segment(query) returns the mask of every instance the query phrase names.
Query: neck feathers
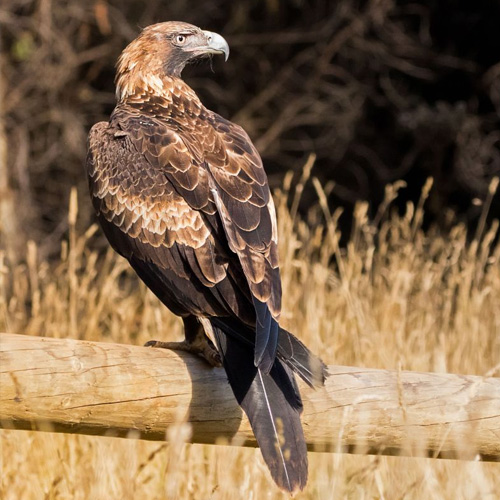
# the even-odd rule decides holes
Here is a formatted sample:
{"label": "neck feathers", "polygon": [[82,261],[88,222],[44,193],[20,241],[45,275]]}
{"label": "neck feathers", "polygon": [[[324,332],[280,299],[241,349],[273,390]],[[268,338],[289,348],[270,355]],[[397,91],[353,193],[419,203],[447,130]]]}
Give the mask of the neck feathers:
{"label": "neck feathers", "polygon": [[199,101],[194,91],[178,76],[165,74],[163,70],[159,67],[144,61],[138,62],[128,60],[125,58],[120,58],[117,69],[116,84],[116,98],[119,103],[138,97],[152,96],[159,97],[171,102],[181,96],[193,101]]}

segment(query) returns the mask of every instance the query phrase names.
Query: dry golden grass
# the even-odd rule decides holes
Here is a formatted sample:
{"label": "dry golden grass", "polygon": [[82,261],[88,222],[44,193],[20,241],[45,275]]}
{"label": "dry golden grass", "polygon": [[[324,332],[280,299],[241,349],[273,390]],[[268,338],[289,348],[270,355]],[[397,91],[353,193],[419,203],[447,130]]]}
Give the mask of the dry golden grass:
{"label": "dry golden grass", "polygon": [[[301,185],[294,195],[291,212],[286,207],[286,196],[277,193],[283,276],[284,302],[283,325],[295,332],[328,363],[392,369],[400,367],[404,369],[498,376],[500,355],[500,247],[491,245],[499,224],[487,228],[481,223],[472,242],[467,245],[465,228],[457,224],[446,238],[433,229],[425,234],[421,228],[422,206],[431,184],[426,185],[420,206],[409,206],[403,217],[392,212],[390,202],[396,195],[398,185],[387,188],[387,201],[372,224],[367,219],[367,205],[358,205],[354,227],[347,249],[338,248],[336,223],[339,213],[329,214],[321,186],[313,178],[321,203],[311,209],[308,225],[295,216]],[[180,436],[165,444],[110,438],[17,431],[2,431],[2,480],[0,496],[6,500],[31,499],[243,499],[287,498],[274,487],[258,450],[217,446],[185,445]],[[25,265],[10,270],[0,256],[0,330],[27,334],[140,344],[152,338],[181,339],[181,322],[167,311],[130,271],[127,263],[109,251],[101,256],[92,249],[98,227],[92,226],[83,235],[76,232],[77,200],[73,192],[70,210],[70,237],[62,245],[59,263],[38,262],[36,245],[28,244]],[[310,481],[299,499],[375,498],[380,499],[495,499],[500,491],[500,467],[494,464],[397,457],[381,457],[310,453]],[[290,178],[286,179],[284,192],[288,192]],[[303,183],[310,174],[306,168]]]}

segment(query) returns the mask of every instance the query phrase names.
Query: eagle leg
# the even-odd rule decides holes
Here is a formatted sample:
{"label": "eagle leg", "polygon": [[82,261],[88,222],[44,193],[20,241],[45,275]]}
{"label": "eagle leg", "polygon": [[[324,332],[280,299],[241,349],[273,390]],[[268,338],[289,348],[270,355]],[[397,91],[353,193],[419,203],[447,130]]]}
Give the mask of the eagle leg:
{"label": "eagle leg", "polygon": [[185,340],[178,342],[167,342],[152,340],[145,343],[144,346],[149,347],[160,348],[188,352],[198,355],[207,361],[210,366],[215,367],[222,367],[222,361],[219,353],[213,343],[205,334],[203,327],[193,315],[183,318],[185,334]]}

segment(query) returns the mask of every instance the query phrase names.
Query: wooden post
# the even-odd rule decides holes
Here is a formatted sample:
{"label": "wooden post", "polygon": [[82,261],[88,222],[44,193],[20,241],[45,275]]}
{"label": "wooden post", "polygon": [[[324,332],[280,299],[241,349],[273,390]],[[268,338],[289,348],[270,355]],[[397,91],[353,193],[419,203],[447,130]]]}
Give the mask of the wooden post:
{"label": "wooden post", "polygon": [[[249,423],[235,401],[222,369],[212,369],[195,357],[169,351],[135,346],[6,334],[0,334],[0,424],[3,428],[40,430],[164,440],[169,427],[182,421],[191,425],[191,441],[199,443],[226,443],[251,446],[256,445]],[[500,379],[447,374],[404,372],[334,366],[329,366],[330,375],[324,389],[314,391],[300,384],[304,402],[303,425],[308,446],[314,450],[491,460],[500,461]]]}

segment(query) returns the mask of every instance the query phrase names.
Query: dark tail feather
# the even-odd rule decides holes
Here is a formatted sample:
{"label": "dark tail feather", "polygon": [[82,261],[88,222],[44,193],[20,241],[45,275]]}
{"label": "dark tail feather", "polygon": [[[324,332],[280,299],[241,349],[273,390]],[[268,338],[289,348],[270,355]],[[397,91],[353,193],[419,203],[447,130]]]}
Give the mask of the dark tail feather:
{"label": "dark tail feather", "polygon": [[[277,357],[281,360],[303,379],[310,387],[319,387],[323,386],[327,373],[327,367],[320,358],[315,355],[299,340],[294,335],[280,327],[279,327],[277,352]],[[255,343],[251,341],[255,334],[249,330],[243,334],[241,331],[245,327],[240,324],[234,324],[234,321],[229,318],[212,318],[212,323],[220,328],[228,334],[249,346],[254,347]]]}
{"label": "dark tail feather", "polygon": [[327,367],[320,358],[316,356],[298,339],[292,334],[280,327],[279,332],[277,354],[278,358],[284,362],[306,382],[311,387],[319,387],[323,386],[327,375]]}
{"label": "dark tail feather", "polygon": [[292,372],[277,359],[268,375],[255,366],[253,352],[248,346],[213,325],[214,334],[231,387],[238,402],[247,415],[265,461],[275,482],[282,488],[290,492],[303,489],[307,480],[307,450],[300,420],[300,414],[302,410],[302,403]]}
{"label": "dark tail feather", "polygon": [[274,320],[266,303],[260,301],[253,296],[253,302],[256,313],[256,320],[255,337],[256,339],[254,351],[254,364],[264,372],[269,373],[273,365],[276,353],[278,338],[279,326],[276,320]]}

